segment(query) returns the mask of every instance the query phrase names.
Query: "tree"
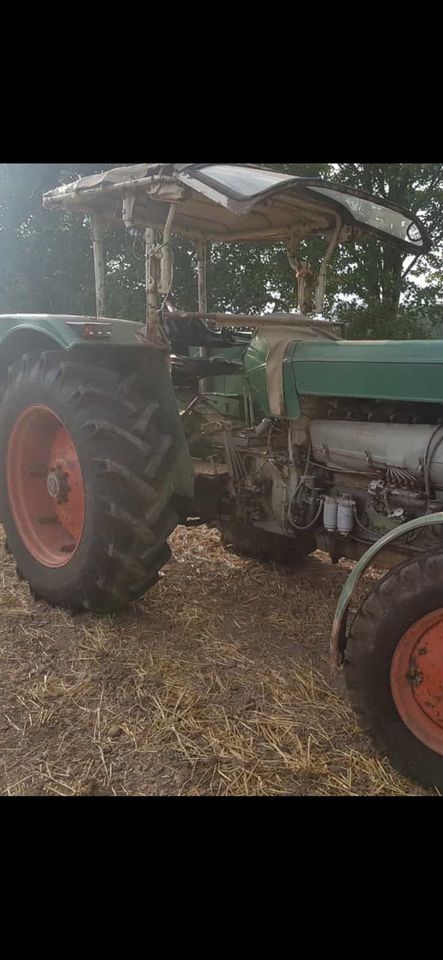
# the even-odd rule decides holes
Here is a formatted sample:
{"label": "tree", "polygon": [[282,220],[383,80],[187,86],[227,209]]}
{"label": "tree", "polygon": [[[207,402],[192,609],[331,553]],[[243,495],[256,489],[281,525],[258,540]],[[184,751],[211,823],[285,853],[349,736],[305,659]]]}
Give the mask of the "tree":
{"label": "tree", "polygon": [[[266,164],[287,173],[328,178],[388,199],[420,214],[434,241],[434,251],[411,268],[410,260],[395,249],[372,240],[343,246],[336,252],[328,274],[325,314],[346,322],[349,337],[397,337],[429,332],[440,316],[441,252],[443,241],[443,164],[354,164]],[[119,164],[0,164],[0,312],[50,312],[90,314],[94,312],[94,288],[89,226],[86,218],[56,214],[43,208],[41,194],[60,184]],[[296,282],[282,245],[273,247],[212,244],[208,269],[209,309],[255,312],[267,309],[287,310],[297,306]],[[142,247],[120,232],[107,237],[109,315],[142,320],[145,314],[143,252]],[[175,302],[186,309],[196,309],[196,258],[186,243],[175,239]],[[314,239],[303,245],[302,253],[317,269],[324,252],[324,243]]]}
{"label": "tree", "polygon": [[[385,199],[406,208],[419,216],[424,223],[433,243],[433,249],[427,256],[420,259],[415,267],[410,263],[412,259],[390,245],[377,243],[370,239],[363,243],[342,246],[335,256],[328,281],[328,308],[337,318],[349,321],[349,335],[362,337],[409,336],[429,331],[435,322],[440,300],[441,249],[443,241],[443,164],[339,164],[324,165],[320,172],[325,177]],[[277,165],[285,172],[310,174],[316,172],[315,166],[286,165]]]}
{"label": "tree", "polygon": [[[283,172],[298,176],[320,176],[387,199],[419,215],[427,228],[433,242],[433,251],[411,268],[411,257],[406,257],[395,248],[370,239],[342,246],[336,251],[329,269],[325,306],[325,314],[346,323],[349,338],[396,338],[430,334],[440,314],[441,251],[443,240],[443,164],[358,164],[265,164]],[[209,277],[211,309],[224,309],[255,312],[265,309],[287,310],[296,306],[297,296],[295,279],[282,246],[266,249],[258,247],[247,250],[241,246],[229,248],[213,247]],[[314,270],[318,269],[325,250],[324,242],[314,239],[302,245],[301,257],[310,260]]]}
{"label": "tree", "polygon": [[[119,165],[99,163],[95,164],[0,164],[0,313],[15,312],[93,314],[95,309],[94,277],[89,223],[86,217],[55,213],[42,208],[42,194],[63,183]],[[108,315],[143,321],[145,314],[144,285],[144,255],[140,244],[134,244],[130,237],[118,230],[111,231],[106,240],[108,273],[107,278]],[[195,307],[192,297],[194,263],[182,244],[177,243],[176,257],[177,263],[176,277],[178,294],[187,306]]]}
{"label": "tree", "polygon": [[83,175],[94,171],[96,165],[56,164],[0,164],[0,308],[2,312],[41,312],[90,313],[93,307],[92,263],[90,253],[89,229],[82,218],[63,216],[57,219],[42,207],[42,194],[65,180],[74,179],[80,171]]}

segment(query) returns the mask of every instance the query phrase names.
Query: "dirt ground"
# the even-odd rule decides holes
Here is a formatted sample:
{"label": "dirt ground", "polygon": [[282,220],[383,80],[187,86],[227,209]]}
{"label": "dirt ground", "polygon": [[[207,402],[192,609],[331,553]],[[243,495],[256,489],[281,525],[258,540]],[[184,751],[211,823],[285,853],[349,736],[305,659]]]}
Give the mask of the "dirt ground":
{"label": "dirt ground", "polygon": [[0,787],[1,795],[325,795],[417,795],[425,792],[399,777],[373,749],[348,706],[341,678],[331,684],[328,665],[328,640],[335,604],[350,565],[332,566],[323,555],[312,556],[298,572],[239,558],[221,547],[216,530],[178,528],[172,539],[174,556],[159,584],[141,601],[119,617],[100,619],[87,614],[75,617],[32,600],[27,586],[17,581],[13,559],[0,547]]}

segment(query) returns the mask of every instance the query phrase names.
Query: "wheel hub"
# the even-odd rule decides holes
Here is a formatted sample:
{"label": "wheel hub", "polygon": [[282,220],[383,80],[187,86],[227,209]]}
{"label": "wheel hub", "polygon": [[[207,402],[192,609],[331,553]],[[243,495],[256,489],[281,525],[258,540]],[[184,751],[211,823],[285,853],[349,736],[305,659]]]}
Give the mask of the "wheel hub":
{"label": "wheel hub", "polygon": [[443,608],[426,615],[411,626],[402,637],[396,649],[391,666],[391,686],[393,697],[402,720],[411,732],[424,744],[443,756]]}
{"label": "wheel hub", "polygon": [[7,455],[7,482],[9,499],[17,530],[25,546],[36,560],[48,567],[61,567],[70,562],[82,538],[85,515],[85,493],[81,467],[76,446],[68,430],[56,414],[47,406],[35,404],[25,408],[18,418],[11,432]]}
{"label": "wheel hub", "polygon": [[54,469],[48,474],[47,481],[47,487],[49,495],[60,503],[66,501],[70,490],[68,477],[68,473],[59,467]]}

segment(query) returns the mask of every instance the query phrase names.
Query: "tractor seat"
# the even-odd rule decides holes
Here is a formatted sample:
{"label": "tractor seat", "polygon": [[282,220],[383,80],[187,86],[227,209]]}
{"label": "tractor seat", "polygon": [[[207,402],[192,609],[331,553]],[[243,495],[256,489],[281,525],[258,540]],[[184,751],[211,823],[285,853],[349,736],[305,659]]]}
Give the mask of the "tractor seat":
{"label": "tractor seat", "polygon": [[224,347],[236,344],[236,339],[234,335],[226,330],[216,331],[211,330],[202,320],[194,318],[193,319],[177,321],[170,317],[167,313],[163,313],[163,327],[170,342],[175,345],[198,346],[211,346]]}
{"label": "tractor seat", "polygon": [[200,379],[211,376],[237,375],[243,372],[244,368],[241,361],[230,361],[215,357],[211,358],[187,357],[171,355],[171,362],[173,371],[182,375],[186,378],[189,377]]}

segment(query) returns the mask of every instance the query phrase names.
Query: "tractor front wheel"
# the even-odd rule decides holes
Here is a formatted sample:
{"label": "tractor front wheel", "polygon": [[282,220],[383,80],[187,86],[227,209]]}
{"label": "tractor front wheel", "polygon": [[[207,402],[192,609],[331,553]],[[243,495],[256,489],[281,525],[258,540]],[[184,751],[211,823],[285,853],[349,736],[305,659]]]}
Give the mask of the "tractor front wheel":
{"label": "tractor front wheel", "polygon": [[424,786],[443,788],[443,550],[406,562],[393,570],[381,581],[364,602],[353,620],[345,656],[345,677],[352,704],[373,736],[377,744],[398,770]]}
{"label": "tractor front wheel", "polygon": [[172,481],[173,453],[171,438],[160,431],[157,419],[158,404],[142,398],[134,376],[127,378],[102,367],[71,361],[63,353],[52,352],[39,355],[29,355],[11,368],[9,382],[0,409],[0,507],[9,549],[16,559],[18,576],[27,581],[34,595],[56,605],[102,613],[118,610],[143,593],[158,580],[158,571],[170,557],[167,539],[179,521],[174,508]]}

